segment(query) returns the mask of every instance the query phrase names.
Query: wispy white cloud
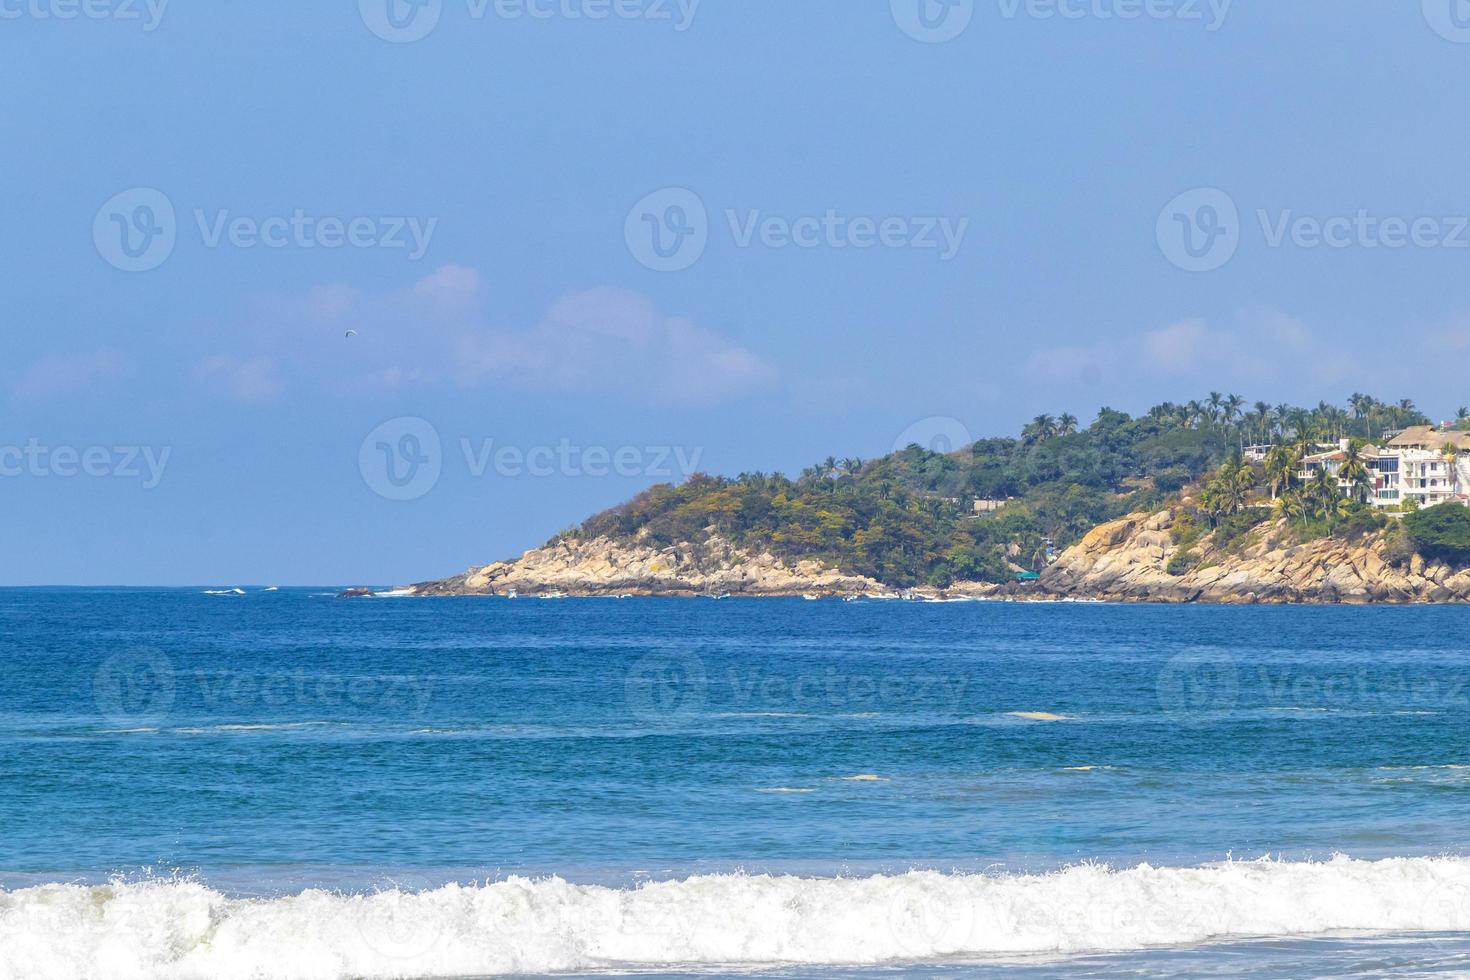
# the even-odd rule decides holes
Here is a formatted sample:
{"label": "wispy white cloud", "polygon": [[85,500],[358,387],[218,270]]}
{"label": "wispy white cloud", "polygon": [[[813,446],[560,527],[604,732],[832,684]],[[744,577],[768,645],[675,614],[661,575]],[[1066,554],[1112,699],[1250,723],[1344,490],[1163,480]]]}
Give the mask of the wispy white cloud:
{"label": "wispy white cloud", "polygon": [[1190,318],[1084,345],[1072,345],[1038,349],[1028,359],[1027,374],[1035,380],[1094,384],[1173,380],[1211,385],[1274,386],[1301,381],[1323,384],[1349,379],[1358,367],[1366,374],[1371,365],[1318,336],[1302,321],[1278,310],[1259,308],[1242,311],[1220,327],[1200,318]]}
{"label": "wispy white cloud", "polygon": [[635,400],[662,402],[706,402],[722,400],[774,382],[777,372],[749,350],[688,319],[661,312],[649,298],[627,290],[597,289],[567,296],[556,302],[540,321],[527,330],[467,333],[458,347],[461,383],[495,380],[533,389],[610,393]]}
{"label": "wispy white cloud", "polygon": [[263,356],[241,358],[226,354],[217,354],[206,358],[197,364],[193,371],[193,381],[233,400],[250,404],[262,404],[276,401],[284,391],[284,385],[277,373],[274,362]]}
{"label": "wispy white cloud", "polygon": [[256,348],[241,361],[267,356],[321,382],[349,390],[378,389],[412,385],[507,386],[529,392],[569,393],[653,403],[707,403],[733,398],[775,382],[778,371],[756,353],[729,338],[690,319],[662,311],[651,298],[628,289],[597,288],[557,298],[544,315],[527,324],[498,322],[488,311],[481,274],[466,266],[446,265],[405,288],[373,294],[341,286],[321,286],[300,297],[277,297],[264,308],[260,323],[246,337]]}
{"label": "wispy white cloud", "polygon": [[87,390],[103,381],[126,373],[129,365],[122,356],[110,350],[98,350],[84,353],[49,355],[30,365],[14,387],[12,393],[15,398],[25,401],[39,401],[71,395]]}

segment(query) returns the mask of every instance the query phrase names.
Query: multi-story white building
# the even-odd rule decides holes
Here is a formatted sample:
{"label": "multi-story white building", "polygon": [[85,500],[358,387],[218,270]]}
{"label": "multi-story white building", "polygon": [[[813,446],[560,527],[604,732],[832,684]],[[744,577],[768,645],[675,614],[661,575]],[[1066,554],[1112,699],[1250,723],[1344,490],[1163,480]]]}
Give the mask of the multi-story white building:
{"label": "multi-story white building", "polygon": [[[1466,491],[1470,489],[1470,433],[1436,428],[1432,426],[1415,426],[1406,429],[1388,442],[1387,449],[1397,457],[1399,470],[1397,484],[1402,499],[1414,499],[1422,506],[1432,506],[1452,501],[1466,502]],[[1453,453],[1446,452],[1446,447],[1453,447]]]}
{"label": "multi-story white building", "polygon": [[[1358,450],[1372,483],[1367,499],[1376,507],[1398,507],[1411,498],[1424,508],[1449,502],[1470,503],[1470,432],[1438,429],[1432,426],[1415,426],[1393,434],[1384,447],[1365,445]],[[1304,483],[1313,480],[1322,467],[1336,477],[1346,457],[1350,441],[1343,439],[1337,448],[1307,456],[1302,460],[1296,477]],[[1355,494],[1354,482],[1338,478],[1337,483],[1344,495]],[[1447,445],[1455,449],[1452,455],[1445,451]]]}

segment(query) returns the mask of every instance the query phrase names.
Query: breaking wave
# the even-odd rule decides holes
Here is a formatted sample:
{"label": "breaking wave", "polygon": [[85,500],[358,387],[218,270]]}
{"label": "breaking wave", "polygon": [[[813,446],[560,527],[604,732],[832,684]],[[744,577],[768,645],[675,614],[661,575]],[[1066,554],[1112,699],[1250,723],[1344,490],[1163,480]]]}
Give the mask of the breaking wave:
{"label": "breaking wave", "polygon": [[397,978],[653,968],[795,964],[868,965],[923,960],[972,960],[995,954],[1057,954],[1128,950],[1254,936],[1298,936],[1329,932],[1470,931],[1470,858],[1398,858],[1369,862],[1340,857],[1324,862],[1235,862],[1188,868],[1078,866],[1045,875],[948,874],[930,871],[862,878],[714,875],[621,888],[516,878],[480,885],[451,885],[427,891],[344,894],[313,890],[275,899],[232,899],[194,881],[163,880],[93,886],[57,884],[0,892],[0,978]]}

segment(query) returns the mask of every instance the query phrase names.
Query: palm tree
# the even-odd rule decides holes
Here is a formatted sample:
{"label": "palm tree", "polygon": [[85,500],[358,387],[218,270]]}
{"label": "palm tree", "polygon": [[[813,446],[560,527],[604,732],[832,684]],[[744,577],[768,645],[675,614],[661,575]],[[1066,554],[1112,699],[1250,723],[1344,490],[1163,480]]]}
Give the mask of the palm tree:
{"label": "palm tree", "polygon": [[[1372,399],[1363,393],[1355,392],[1349,398],[1348,402],[1354,419],[1359,422],[1365,422],[1372,404]],[[1368,435],[1366,422],[1364,428],[1364,436]]]}
{"label": "palm tree", "polygon": [[1313,502],[1328,521],[1330,528],[1340,509],[1342,495],[1336,480],[1330,473],[1327,467],[1324,465],[1317,470],[1309,491]]}
{"label": "palm tree", "polygon": [[1269,425],[1271,413],[1271,406],[1263,401],[1257,401],[1253,405],[1256,422],[1256,431],[1259,435],[1260,442],[1264,444],[1270,441],[1269,434]]}
{"label": "palm tree", "polygon": [[1373,488],[1368,469],[1361,456],[1361,444],[1353,439],[1345,452],[1343,461],[1339,468],[1337,476],[1340,481],[1346,481],[1352,484],[1354,495],[1361,501],[1366,502],[1367,498],[1366,490]]}
{"label": "palm tree", "polygon": [[1029,442],[1043,442],[1055,436],[1057,432],[1056,421],[1053,417],[1047,414],[1036,416],[1023,432],[1023,437]]}
{"label": "palm tree", "polygon": [[1057,419],[1057,434],[1062,435],[1068,435],[1075,434],[1077,430],[1078,420],[1076,417],[1068,413],[1064,413]]}
{"label": "palm tree", "polygon": [[1277,499],[1279,491],[1289,486],[1296,466],[1296,459],[1290,449],[1284,445],[1275,445],[1268,454],[1265,463],[1265,472],[1270,485],[1273,500]]}
{"label": "palm tree", "polygon": [[1456,443],[1452,441],[1446,441],[1441,450],[1447,461],[1451,483],[1451,491],[1454,496],[1459,496],[1459,483],[1457,465],[1457,459],[1458,449]]}
{"label": "palm tree", "polygon": [[1278,516],[1288,521],[1295,515],[1301,516],[1305,527],[1306,513],[1306,506],[1301,491],[1294,489],[1288,489],[1276,500],[1276,511]]}
{"label": "palm tree", "polygon": [[1224,397],[1222,393],[1215,391],[1211,391],[1208,396],[1208,404],[1210,411],[1210,416],[1212,421],[1219,417],[1220,411],[1224,401]]}
{"label": "palm tree", "polygon": [[1225,415],[1227,422],[1233,422],[1237,417],[1241,415],[1241,409],[1245,402],[1244,398],[1237,394],[1229,394],[1225,400],[1224,407]]}

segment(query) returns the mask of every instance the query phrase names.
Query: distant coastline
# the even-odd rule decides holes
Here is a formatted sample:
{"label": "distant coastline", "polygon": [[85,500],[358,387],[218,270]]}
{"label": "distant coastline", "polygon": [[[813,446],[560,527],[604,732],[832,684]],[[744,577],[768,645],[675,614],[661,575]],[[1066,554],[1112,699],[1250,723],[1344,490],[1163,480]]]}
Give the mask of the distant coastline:
{"label": "distant coastline", "polygon": [[1071,415],[1036,417],[1018,439],[984,439],[962,447],[909,445],[874,461],[828,458],[794,479],[757,472],[726,479],[697,474],[681,485],[659,485],[520,556],[397,590],[404,595],[624,596],[990,599],[1189,603],[1441,603],[1470,601],[1470,410],[1460,409],[1457,421],[1432,424],[1407,399],[1392,405],[1355,393],[1346,410],[1327,405],[1304,409],[1258,402],[1250,413],[1239,396],[1212,395],[1183,406],[1165,403],[1136,418],[1106,407],[1086,429]]}

